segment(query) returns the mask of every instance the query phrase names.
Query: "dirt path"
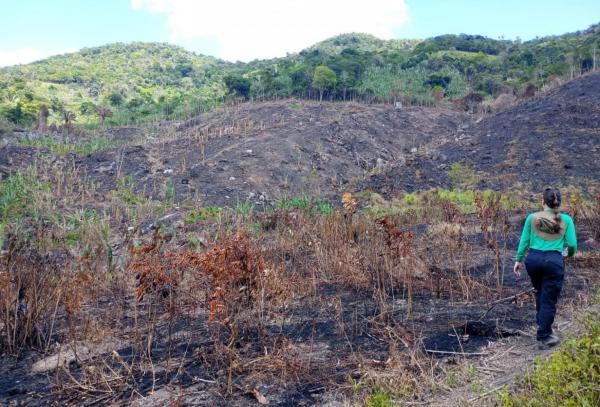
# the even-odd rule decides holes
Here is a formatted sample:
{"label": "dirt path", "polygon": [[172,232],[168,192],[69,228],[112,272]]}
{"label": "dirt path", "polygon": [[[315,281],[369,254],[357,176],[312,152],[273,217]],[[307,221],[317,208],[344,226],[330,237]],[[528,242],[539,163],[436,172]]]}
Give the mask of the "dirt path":
{"label": "dirt path", "polygon": [[[497,392],[506,386],[511,387],[523,375],[530,371],[534,365],[536,358],[546,358],[558,350],[558,348],[539,350],[535,338],[535,325],[532,324],[527,330],[521,331],[519,336],[512,336],[492,343],[486,348],[480,351],[486,354],[478,359],[470,358],[462,361],[468,366],[465,380],[458,386],[449,386],[453,383],[440,383],[441,387],[446,388],[443,392],[425,403],[425,405],[438,406],[471,406],[496,405],[493,400]],[[571,336],[576,335],[579,330],[576,319],[579,316],[588,312],[600,313],[600,306],[594,305],[582,310],[573,300],[569,303],[560,307],[555,324],[555,330],[563,340]],[[448,358],[448,362],[453,362],[452,358]]]}

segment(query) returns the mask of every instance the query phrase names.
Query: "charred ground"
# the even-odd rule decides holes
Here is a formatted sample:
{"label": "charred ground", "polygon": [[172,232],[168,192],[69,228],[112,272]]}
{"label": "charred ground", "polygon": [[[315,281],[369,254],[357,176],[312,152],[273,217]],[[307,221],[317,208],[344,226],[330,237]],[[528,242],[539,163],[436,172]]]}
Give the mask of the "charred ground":
{"label": "charred ground", "polygon": [[[505,189],[519,184],[523,190],[537,191],[548,185],[594,187],[600,172],[600,147],[598,143],[600,136],[600,74],[593,73],[569,82],[553,90],[517,104],[496,114],[480,117],[463,123],[450,138],[442,141],[439,145],[418,153],[406,163],[397,163],[388,171],[374,176],[361,185],[389,195],[402,190],[412,191],[420,188],[433,186],[452,187],[448,172],[452,163],[459,163],[478,173],[476,186],[482,188]],[[422,181],[415,181],[415,171],[420,171]]]}
{"label": "charred ground", "polygon": [[[571,263],[563,302],[577,308],[598,288],[600,196],[589,199],[597,185],[600,74],[591,74],[494,115],[474,116],[451,109],[301,102],[291,100],[229,106],[188,121],[108,130],[101,135],[114,145],[84,155],[68,143],[88,143],[85,136],[65,136],[58,147],[35,134],[20,134],[0,149],[0,170],[4,179],[2,215],[20,220],[7,226],[0,288],[6,301],[2,333],[15,321],[32,334],[21,342],[3,338],[0,397],[14,403],[66,405],[104,403],[250,405],[267,398],[272,405],[340,404],[366,398],[374,387],[392,391],[397,399],[438,405],[453,391],[445,373],[466,358],[485,356],[502,346],[530,347],[534,312],[526,284],[513,278],[509,270],[521,223],[534,204],[526,198],[537,193],[540,182],[571,186],[565,200],[579,227],[582,256]],[[445,198],[431,187],[471,191],[468,206]],[[366,190],[383,195],[396,205],[369,206]],[[23,276],[24,297],[5,276]],[[32,282],[44,282],[46,291],[27,291]],[[42,140],[34,147],[23,145],[24,138]],[[405,192],[420,190],[420,195],[408,199]],[[54,264],[52,278],[48,280],[48,264]],[[471,192],[491,187],[499,192]],[[23,323],[22,314],[36,323]]]}

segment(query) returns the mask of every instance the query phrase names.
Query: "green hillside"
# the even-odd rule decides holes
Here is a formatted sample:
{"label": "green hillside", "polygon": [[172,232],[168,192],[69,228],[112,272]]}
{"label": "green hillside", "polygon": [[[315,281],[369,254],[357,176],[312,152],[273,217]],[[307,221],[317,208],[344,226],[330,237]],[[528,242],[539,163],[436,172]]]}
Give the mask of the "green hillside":
{"label": "green hillside", "polygon": [[[228,64],[211,57],[199,56],[173,45],[152,43],[132,43],[128,44],[114,44],[93,48],[87,48],[75,53],[56,56],[28,65],[0,69],[0,105],[5,119],[27,125],[31,123],[42,105],[46,105],[55,120],[61,121],[61,111],[67,110],[75,115],[76,121],[85,123],[97,121],[96,107],[105,106],[114,113],[107,121],[117,124],[158,117],[176,117],[197,112],[214,106],[225,94],[222,77]],[[22,112],[14,114],[18,103]]]}
{"label": "green hillside", "polygon": [[0,120],[23,126],[34,124],[42,106],[48,107],[49,123],[75,122],[92,127],[100,123],[99,108],[103,109],[105,122],[110,125],[186,117],[211,108],[221,103],[228,97],[254,100],[290,97],[336,100],[383,101],[402,100],[407,103],[431,104],[462,97],[471,92],[480,92],[489,99],[503,92],[517,92],[527,83],[539,88],[549,82],[576,76],[597,66],[596,55],[600,47],[600,24],[583,31],[524,42],[492,39],[474,35],[445,35],[424,40],[382,40],[367,34],[344,34],[325,40],[298,53],[275,59],[234,64],[195,54],[176,46],[152,43],[112,44],[54,57],[31,64],[0,69]]}

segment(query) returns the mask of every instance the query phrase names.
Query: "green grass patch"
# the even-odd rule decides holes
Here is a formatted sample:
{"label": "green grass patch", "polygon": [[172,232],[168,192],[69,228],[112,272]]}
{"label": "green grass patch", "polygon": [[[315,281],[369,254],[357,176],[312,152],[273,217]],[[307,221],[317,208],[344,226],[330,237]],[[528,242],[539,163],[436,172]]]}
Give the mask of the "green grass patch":
{"label": "green grass patch", "polygon": [[382,390],[377,389],[366,399],[366,407],[393,407],[394,405],[392,398],[389,392],[382,391]]}
{"label": "green grass patch", "polygon": [[129,205],[136,206],[141,204],[145,202],[146,198],[135,193],[134,189],[135,181],[132,176],[128,175],[117,180],[117,188],[115,192],[117,196],[125,203]]}
{"label": "green grass patch", "polygon": [[184,219],[185,224],[193,224],[210,219],[218,217],[222,213],[222,208],[212,205],[208,205],[210,206],[203,207],[195,211],[189,212]]}
{"label": "green grass patch", "polygon": [[280,201],[275,205],[277,209],[287,210],[291,210],[306,209],[310,206],[311,202],[311,198],[305,195],[300,196],[289,198],[285,198]]}
{"label": "green grass patch", "polygon": [[453,187],[454,188],[470,188],[474,187],[478,180],[478,177],[476,171],[460,163],[456,162],[451,165],[451,167],[448,172],[448,176]]}
{"label": "green grass patch", "polygon": [[72,153],[80,155],[88,155],[100,151],[116,147],[121,144],[112,139],[101,136],[90,138],[92,139],[70,142],[62,141],[50,136],[49,136],[39,138],[30,140],[21,140],[19,144],[40,148],[46,148],[56,155],[64,155]]}
{"label": "green grass patch", "polygon": [[319,214],[324,215],[330,215],[333,213],[334,209],[333,205],[329,202],[326,201],[322,199],[318,199],[314,204],[315,211]]}
{"label": "green grass patch", "polygon": [[451,202],[457,205],[459,209],[463,213],[475,213],[475,199],[476,193],[471,190],[461,191],[463,190],[454,189],[452,190],[438,190],[437,194],[439,199]]}
{"label": "green grass patch", "polygon": [[525,376],[514,393],[504,389],[498,394],[500,405],[507,407],[515,407],[519,406],[534,407],[561,406],[594,407],[600,405],[600,321],[597,314],[587,316],[584,334],[578,338],[565,341],[558,352],[554,353],[546,360],[537,360],[533,372]]}
{"label": "green grass patch", "polygon": [[28,193],[26,186],[27,181],[20,173],[7,178],[6,180],[0,183],[0,215],[3,221],[22,216],[26,210],[27,207],[26,200]]}
{"label": "green grass patch", "polygon": [[42,213],[39,209],[35,207],[34,196],[36,192],[50,190],[50,184],[41,182],[35,179],[30,176],[17,173],[0,182],[0,247],[4,241],[4,233],[8,225],[18,226],[25,217],[46,218],[48,214]]}
{"label": "green grass patch", "polygon": [[289,198],[285,198],[276,203],[274,210],[298,210],[309,211],[314,214],[329,215],[333,213],[334,208],[332,204],[322,198],[316,198],[305,195],[298,196]]}
{"label": "green grass patch", "polygon": [[253,210],[254,208],[254,204],[249,200],[247,200],[242,202],[238,201],[232,209],[236,214],[240,215],[245,218],[248,217]]}

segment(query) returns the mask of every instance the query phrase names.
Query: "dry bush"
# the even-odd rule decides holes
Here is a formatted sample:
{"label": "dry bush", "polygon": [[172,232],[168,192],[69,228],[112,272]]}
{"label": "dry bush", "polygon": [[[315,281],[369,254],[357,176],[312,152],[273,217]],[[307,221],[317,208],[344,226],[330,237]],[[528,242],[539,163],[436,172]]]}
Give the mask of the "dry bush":
{"label": "dry bush", "polygon": [[534,97],[537,91],[536,87],[533,83],[529,82],[523,85],[519,90],[518,95],[519,98],[524,99]]}
{"label": "dry bush", "polygon": [[546,92],[547,91],[551,90],[558,87],[558,86],[562,85],[563,81],[560,77],[556,75],[552,75],[547,79],[542,88],[542,91]]}
{"label": "dry bush", "polygon": [[[475,198],[475,207],[480,229],[483,235],[486,246],[494,252],[494,270],[491,274],[495,276],[496,289],[499,295],[502,293],[504,281],[504,268],[502,260],[502,253],[506,251],[507,240],[511,230],[509,219],[509,211],[503,208],[501,202],[502,194],[494,193],[486,195],[482,194],[477,194]],[[500,237],[504,243],[502,247],[500,243]]]}
{"label": "dry bush", "polygon": [[[346,207],[327,216],[310,216],[303,214],[297,214],[293,225],[286,224],[279,228],[272,253],[280,253],[280,260],[286,264],[295,280],[301,283],[303,278],[310,281],[311,294],[316,301],[324,295],[322,290],[331,288],[352,290],[357,298],[373,298],[382,317],[389,316],[394,299],[406,299],[410,315],[413,288],[423,288],[426,274],[426,267],[423,261],[415,254],[413,233],[408,231],[403,231],[397,226],[401,221],[387,217],[374,221],[365,216],[354,215],[355,204],[349,198]],[[306,288],[296,287],[294,291],[299,293]]]}
{"label": "dry bush", "polygon": [[306,235],[310,238],[306,244],[311,248],[314,256],[314,261],[311,267],[311,275],[315,293],[317,292],[319,283],[335,282],[361,292],[370,286],[369,274],[365,273],[364,264],[366,254],[360,244],[368,234],[369,229],[373,234],[373,228],[361,219],[353,216],[346,208],[343,212],[337,212],[331,216],[316,218],[308,227],[312,230]]}
{"label": "dry bush", "polygon": [[[281,281],[279,269],[268,266],[259,247],[245,233],[238,233],[224,237],[207,252],[198,257],[196,273],[200,279],[203,275],[210,277],[206,288],[209,312],[208,323],[214,340],[217,362],[225,364],[228,372],[228,392],[232,391],[232,375],[240,368],[239,356],[236,349],[244,331],[261,325],[266,306],[272,307],[279,303],[281,298],[286,296],[286,285]],[[226,336],[224,343],[221,334],[224,328]]]}
{"label": "dry bush", "polygon": [[54,386],[56,390],[66,394],[70,394],[72,398],[77,397],[88,399],[95,399],[94,404],[101,402],[107,403],[111,399],[116,399],[127,390],[134,391],[138,385],[138,376],[140,372],[132,363],[126,361],[114,350],[107,355],[98,356],[90,360],[86,360],[84,365],[79,368],[72,370],[66,365],[61,366],[54,376]]}
{"label": "dry bush", "polygon": [[390,345],[389,358],[384,362],[370,361],[361,366],[361,377],[359,383],[368,389],[377,389],[397,397],[413,399],[427,392],[433,383],[434,379],[431,372],[438,371],[434,360],[425,356],[419,351],[419,347],[415,347],[407,352],[401,352],[402,346],[392,341]]}
{"label": "dry bush", "polygon": [[565,211],[571,215],[576,226],[576,228],[580,228],[584,227],[590,230],[594,239],[600,239],[600,192],[597,192],[593,198],[592,202],[586,202],[578,192],[570,196],[569,203],[565,207]]}
{"label": "dry bush", "polygon": [[[0,271],[0,310],[1,314],[0,343],[2,350],[12,354],[18,353],[25,346],[45,347],[52,338],[59,307],[65,299],[69,271],[70,257],[65,249],[46,249],[35,244],[46,241],[48,230],[42,225],[34,230],[34,239],[30,241],[11,233],[7,233],[6,252],[2,257],[2,271]],[[73,299],[73,304],[77,303],[78,299]]]}
{"label": "dry bush", "polygon": [[481,109],[481,105],[484,101],[484,94],[477,92],[472,92],[462,98],[454,100],[453,103],[458,107],[470,113],[478,113]]}
{"label": "dry bush", "polygon": [[509,107],[516,101],[516,97],[514,95],[507,93],[503,93],[498,96],[490,105],[492,112],[496,113],[505,109]]}
{"label": "dry bush", "polygon": [[361,256],[357,242],[365,234],[366,222],[354,218],[351,214],[344,211],[337,211],[327,216],[314,216],[303,211],[295,212],[282,211],[275,214],[267,221],[263,222],[263,228],[272,232],[273,238],[264,242],[265,254],[271,263],[280,265],[281,272],[290,283],[290,289],[297,295],[310,295],[314,298],[318,297],[321,287],[334,283],[347,288],[362,290],[367,287],[369,279],[361,269]]}
{"label": "dry bush", "polygon": [[442,293],[450,293],[452,297],[454,291],[460,292],[463,298],[468,301],[474,296],[474,292],[479,286],[469,273],[473,265],[473,255],[471,243],[468,241],[465,226],[461,223],[442,221],[428,226],[428,230],[421,238],[419,245],[421,258],[425,259],[429,267],[430,290],[435,293],[436,297],[440,298]]}
{"label": "dry bush", "polygon": [[[210,303],[209,323],[215,321],[230,328],[233,335],[238,328],[238,318],[244,309],[252,308],[258,296],[259,278],[267,266],[261,252],[250,241],[247,235],[243,234],[225,237],[199,259],[199,264],[202,272],[211,275],[213,287]],[[235,340],[235,337],[230,337],[230,340]]]}
{"label": "dry bush", "polygon": [[284,336],[276,337],[273,344],[266,349],[265,354],[259,357],[239,364],[239,372],[245,374],[243,381],[255,385],[259,382],[263,384],[277,382],[286,384],[295,383],[304,386],[310,383],[321,383],[335,373],[335,364],[329,360],[330,355],[328,347],[315,343],[295,343]]}
{"label": "dry bush", "polygon": [[138,247],[130,246],[129,250],[130,254],[130,260],[127,266],[127,270],[135,276],[136,282],[136,288],[135,297],[138,302],[142,301],[146,296],[151,296],[157,298],[163,298],[168,297],[177,286],[181,276],[179,271],[173,269],[171,263],[172,257],[163,255],[162,249],[163,237],[160,232],[160,228],[157,228],[155,232],[151,243]]}

